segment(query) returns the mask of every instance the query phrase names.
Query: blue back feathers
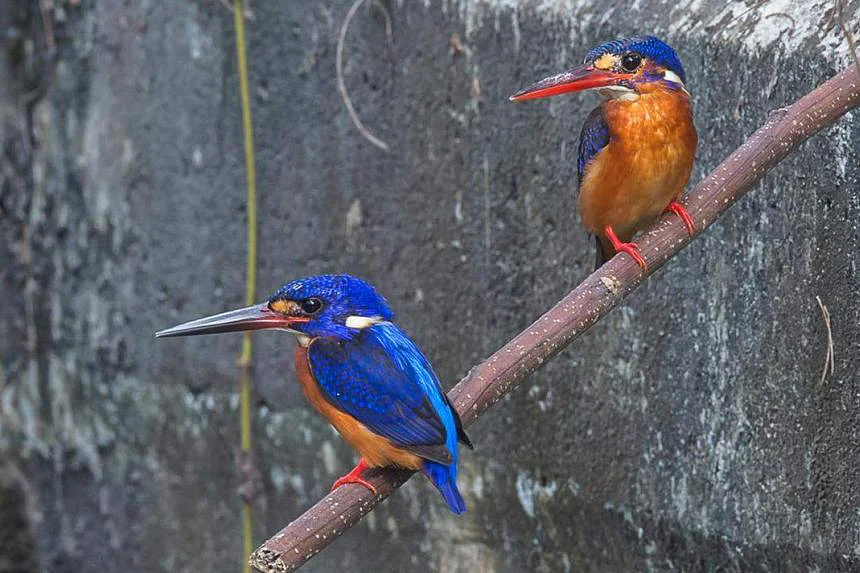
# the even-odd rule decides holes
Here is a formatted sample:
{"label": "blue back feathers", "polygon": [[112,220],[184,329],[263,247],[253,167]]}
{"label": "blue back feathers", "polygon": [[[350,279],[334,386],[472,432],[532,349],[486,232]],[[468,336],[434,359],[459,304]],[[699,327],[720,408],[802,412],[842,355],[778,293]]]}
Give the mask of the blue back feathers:
{"label": "blue back feathers", "polygon": [[392,322],[382,322],[362,330],[349,340],[318,338],[309,347],[309,362],[313,375],[327,399],[338,409],[349,414],[376,434],[385,437],[393,444],[423,459],[422,470],[434,484],[454,513],[462,513],[466,508],[457,486],[458,437],[470,445],[460,426],[459,419],[449,403],[431,366],[412,340]]}
{"label": "blue back feathers", "polygon": [[387,438],[396,445],[408,450],[418,445],[423,452],[414,454],[444,463],[451,463],[456,452],[457,433],[453,415],[444,398],[441,387],[429,363],[411,340],[393,323],[383,322],[366,329],[349,341],[321,338],[309,346],[310,365],[315,378],[331,403],[354,417],[376,433]]}
{"label": "blue back feathers", "polygon": [[675,51],[666,43],[654,36],[639,36],[609,41],[591,49],[585,58],[585,63],[591,63],[602,55],[607,53],[620,55],[626,52],[635,52],[647,58],[656,64],[672,71],[680,77],[682,81],[686,84],[686,76],[682,65]]}

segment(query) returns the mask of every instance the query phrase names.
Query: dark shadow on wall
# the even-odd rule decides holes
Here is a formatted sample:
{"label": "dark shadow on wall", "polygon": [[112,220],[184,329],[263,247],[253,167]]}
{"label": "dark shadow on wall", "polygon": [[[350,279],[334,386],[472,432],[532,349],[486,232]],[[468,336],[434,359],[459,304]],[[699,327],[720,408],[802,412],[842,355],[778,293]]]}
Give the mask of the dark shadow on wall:
{"label": "dark shadow on wall", "polygon": [[678,524],[670,520],[659,520],[644,527],[659,549],[651,562],[660,570],[675,570],[693,573],[702,572],[714,573],[719,572],[791,572],[825,571],[833,573],[860,571],[860,558],[837,554],[824,554],[802,549],[790,544],[744,544],[725,537],[680,530]]}
{"label": "dark shadow on wall", "polygon": [[[851,573],[860,571],[860,556],[834,553],[823,553],[785,543],[751,544],[725,536],[694,530],[674,519],[654,516],[651,511],[639,512],[625,505],[617,506],[571,495],[557,494],[551,504],[536,508],[536,521],[527,520],[519,522],[519,530],[532,540],[532,551],[525,562],[512,555],[503,569],[515,571],[566,571],[612,573],[623,573],[645,571],[677,571],[687,573],[806,573],[812,571],[832,573]],[[518,501],[511,499],[500,505],[505,508],[515,507]],[[523,539],[511,539],[512,544],[521,544]],[[501,546],[504,540],[498,540],[494,545]]]}
{"label": "dark shadow on wall", "polygon": [[0,573],[19,573],[37,571],[33,539],[25,513],[24,492],[14,484],[4,482],[0,471]]}

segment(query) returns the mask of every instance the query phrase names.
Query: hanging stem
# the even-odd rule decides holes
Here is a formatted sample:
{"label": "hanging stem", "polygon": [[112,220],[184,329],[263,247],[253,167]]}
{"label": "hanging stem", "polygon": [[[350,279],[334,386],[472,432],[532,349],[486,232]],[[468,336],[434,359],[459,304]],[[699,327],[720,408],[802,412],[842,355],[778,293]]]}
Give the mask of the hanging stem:
{"label": "hanging stem", "polygon": [[[256,214],[256,181],[252,118],[251,114],[242,0],[234,0],[233,8],[241,103],[246,176],[247,180],[247,257],[246,280],[246,305],[254,304],[256,298],[257,221]],[[251,460],[251,382],[252,340],[250,332],[244,334],[239,364],[241,370],[240,393],[240,440],[241,458],[239,466],[243,481],[240,491],[243,501],[242,517],[243,531],[243,572],[250,573],[248,558],[253,549],[253,523],[252,506],[255,474]]]}

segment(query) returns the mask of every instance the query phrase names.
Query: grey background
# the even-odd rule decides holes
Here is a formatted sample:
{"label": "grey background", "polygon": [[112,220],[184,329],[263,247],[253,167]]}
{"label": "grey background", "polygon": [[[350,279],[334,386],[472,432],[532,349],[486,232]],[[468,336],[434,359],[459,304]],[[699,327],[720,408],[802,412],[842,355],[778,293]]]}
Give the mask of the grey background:
{"label": "grey background", "polygon": [[[245,191],[232,17],[218,1],[53,1],[55,54],[48,51],[37,1],[8,0],[0,4],[0,450],[0,571],[237,571],[239,564],[237,336],[155,341],[154,330],[243,304],[245,260]],[[416,478],[305,568],[313,571],[860,571],[860,282],[857,269],[860,240],[860,130],[856,112],[802,146],[717,223],[592,330],[470,429],[478,449],[463,455],[461,484],[470,512],[458,519],[449,514],[431,486]],[[579,126],[596,101],[581,95],[513,106],[506,99],[516,88],[577,63],[592,44],[633,33],[657,33],[675,46],[686,66],[701,140],[693,180],[699,180],[764,121],[768,110],[790,103],[850,62],[826,1],[757,5],[709,0],[682,3],[575,1],[383,1],[393,20],[393,43],[388,45],[380,8],[359,9],[346,41],[345,80],[361,119],[393,149],[385,154],[362,138],[348,118],[335,84],[336,37],[350,2],[256,2],[248,29],[260,201],[260,299],[289,278],[324,272],[351,271],[377,284],[449,386],[573,287],[590,269],[593,253],[574,209],[575,157]],[[256,335],[254,449],[264,488],[256,503],[255,541],[260,542],[318,499],[354,462],[352,453],[303,401],[292,372],[292,341],[283,334]],[[826,334],[816,295],[832,313],[836,371],[821,384]]]}

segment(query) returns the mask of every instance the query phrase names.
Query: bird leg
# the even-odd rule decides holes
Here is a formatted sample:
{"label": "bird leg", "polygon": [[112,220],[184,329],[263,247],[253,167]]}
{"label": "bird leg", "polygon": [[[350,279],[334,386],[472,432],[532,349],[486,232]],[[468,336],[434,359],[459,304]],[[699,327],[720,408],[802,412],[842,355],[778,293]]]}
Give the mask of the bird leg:
{"label": "bird leg", "polygon": [[611,226],[607,225],[604,229],[604,233],[611,243],[613,248],[617,252],[624,252],[631,256],[644,271],[648,268],[638,249],[638,244],[631,242],[621,242],[613,230]]}
{"label": "bird leg", "polygon": [[676,200],[672,200],[666,208],[666,210],[674,213],[680,217],[684,223],[687,229],[687,231],[690,237],[694,237],[695,233],[695,226],[692,218],[682,204]]}
{"label": "bird leg", "polygon": [[356,484],[361,485],[370,490],[374,496],[378,495],[378,492],[375,486],[361,477],[362,473],[369,467],[366,461],[362,457],[356,467],[348,473],[335,481],[331,489],[333,491],[343,485],[348,484]]}

